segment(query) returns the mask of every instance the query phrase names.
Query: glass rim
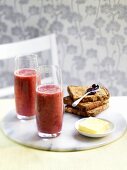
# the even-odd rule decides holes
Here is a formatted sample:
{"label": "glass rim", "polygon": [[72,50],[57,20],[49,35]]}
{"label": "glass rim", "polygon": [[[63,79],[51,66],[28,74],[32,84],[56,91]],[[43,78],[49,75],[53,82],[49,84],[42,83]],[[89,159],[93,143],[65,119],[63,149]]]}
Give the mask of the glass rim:
{"label": "glass rim", "polygon": [[60,66],[52,64],[43,64],[39,66],[39,68],[42,67],[55,67],[60,68]]}
{"label": "glass rim", "polygon": [[61,73],[61,69],[60,66],[51,64],[49,65],[45,65],[47,64],[43,65],[39,65],[37,69],[38,71],[42,71],[46,68],[55,68],[59,70]]}
{"label": "glass rim", "polygon": [[[34,68],[36,68],[37,71],[38,65],[38,55],[33,53],[30,54],[26,55],[24,55],[16,56],[14,59],[15,64],[15,68],[14,69],[16,70],[24,68],[31,68],[29,67]],[[27,64],[27,63],[30,64],[30,66],[28,65]],[[23,64],[25,64],[26,62],[26,65]]]}
{"label": "glass rim", "polygon": [[[15,60],[17,60],[23,58],[23,60],[30,60],[27,57],[29,57],[30,58],[31,56],[35,58],[32,58],[32,61],[33,59],[36,59],[37,61],[38,55],[33,53],[32,54],[26,54],[26,55],[24,54],[20,56],[15,56]],[[26,57],[26,58],[25,58]]]}
{"label": "glass rim", "polygon": [[[44,74],[49,74],[54,72],[57,76],[57,72],[60,77],[59,78],[59,83],[58,83],[62,89],[62,82],[63,84],[62,75],[62,71],[60,67],[61,66],[51,64],[49,65],[42,65],[38,66],[37,70],[38,74],[41,74],[39,75]],[[49,82],[48,84],[50,84]]]}

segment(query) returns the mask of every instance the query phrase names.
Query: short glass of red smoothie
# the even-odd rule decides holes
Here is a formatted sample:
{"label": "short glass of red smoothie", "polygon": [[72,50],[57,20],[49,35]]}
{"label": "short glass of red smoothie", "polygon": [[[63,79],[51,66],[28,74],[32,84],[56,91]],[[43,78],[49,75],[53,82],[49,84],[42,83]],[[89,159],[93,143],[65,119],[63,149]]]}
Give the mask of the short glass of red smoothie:
{"label": "short glass of red smoothie", "polygon": [[37,86],[36,91],[36,119],[38,131],[38,135],[41,137],[48,138],[56,137],[56,136],[60,135],[62,127],[63,115],[63,100],[62,81],[61,71],[60,68],[58,66],[50,65],[44,65],[39,68],[39,74],[41,78],[40,84]]}
{"label": "short glass of red smoothie", "polygon": [[30,55],[18,57],[15,58],[15,63],[14,80],[14,84],[15,102],[16,110],[17,114],[17,118],[26,120],[34,118],[36,113],[35,105],[36,95],[36,87],[38,78],[37,73],[38,64],[37,59],[37,55],[32,54]]}

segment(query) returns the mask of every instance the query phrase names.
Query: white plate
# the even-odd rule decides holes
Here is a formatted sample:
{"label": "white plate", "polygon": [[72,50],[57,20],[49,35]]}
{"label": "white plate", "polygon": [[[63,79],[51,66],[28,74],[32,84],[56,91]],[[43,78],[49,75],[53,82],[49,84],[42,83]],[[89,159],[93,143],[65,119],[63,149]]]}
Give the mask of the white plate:
{"label": "white plate", "polygon": [[97,138],[98,137],[104,137],[110,134],[114,131],[115,126],[114,125],[111,121],[101,118],[97,118],[105,121],[107,121],[109,123],[109,127],[110,127],[108,130],[103,133],[99,134],[94,134],[86,133],[82,131],[80,131],[78,127],[80,122],[85,120],[89,118],[83,118],[81,119],[77,121],[76,120],[75,127],[76,129],[80,134],[85,136]]}

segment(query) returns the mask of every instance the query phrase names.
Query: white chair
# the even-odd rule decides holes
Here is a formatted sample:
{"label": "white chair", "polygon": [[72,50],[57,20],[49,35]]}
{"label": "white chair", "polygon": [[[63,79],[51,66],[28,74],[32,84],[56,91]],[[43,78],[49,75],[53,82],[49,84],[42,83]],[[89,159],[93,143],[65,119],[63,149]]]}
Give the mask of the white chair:
{"label": "white chair", "polygon": [[[51,52],[51,63],[55,65],[57,65],[59,64],[58,59],[57,49],[56,40],[55,34],[50,34],[52,35],[48,35],[41,37],[35,38],[23,41],[0,45],[0,60],[3,60],[11,58],[18,56],[28,55],[28,54],[40,52],[47,50],[50,50]],[[13,86],[9,87],[7,87],[0,89],[0,97],[4,97],[4,96],[13,94]]]}

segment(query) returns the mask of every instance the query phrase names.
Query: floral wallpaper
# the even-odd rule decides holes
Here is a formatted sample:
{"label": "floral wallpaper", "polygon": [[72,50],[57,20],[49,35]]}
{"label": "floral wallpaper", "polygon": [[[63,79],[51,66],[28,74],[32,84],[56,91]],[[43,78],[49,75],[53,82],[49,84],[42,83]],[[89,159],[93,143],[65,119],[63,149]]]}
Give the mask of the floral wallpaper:
{"label": "floral wallpaper", "polygon": [[[105,85],[110,91],[112,95],[127,95],[127,24],[127,0],[0,0],[0,44],[28,39],[52,33],[56,33],[59,52],[59,58],[63,73],[63,80],[64,84],[69,84],[80,85],[91,84],[95,82]],[[8,84],[13,84],[12,74],[13,72],[12,62],[7,60],[3,61],[0,61],[0,87],[5,86]],[[43,62],[40,57],[40,60],[43,63],[47,57],[43,57]]]}

